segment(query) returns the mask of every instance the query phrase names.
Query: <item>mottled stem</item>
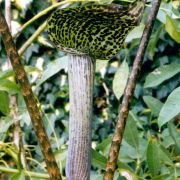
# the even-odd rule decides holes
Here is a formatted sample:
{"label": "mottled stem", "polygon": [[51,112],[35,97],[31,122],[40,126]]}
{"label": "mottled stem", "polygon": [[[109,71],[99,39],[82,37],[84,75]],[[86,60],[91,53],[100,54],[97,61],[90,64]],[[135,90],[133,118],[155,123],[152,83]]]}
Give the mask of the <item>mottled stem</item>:
{"label": "mottled stem", "polygon": [[104,176],[104,180],[113,180],[114,173],[116,169],[117,166],[117,162],[118,158],[124,130],[125,130],[126,121],[128,116],[129,110],[129,104],[133,95],[134,90],[136,85],[136,81],[138,76],[141,69],[141,65],[145,51],[147,47],[152,30],[154,23],[160,4],[161,0],[153,0],[152,3],[152,7],[146,24],[145,27],[137,53],[134,62],[133,67],[126,86],[124,95],[121,108],[120,109],[118,116],[118,122],[117,122],[109,153],[108,162],[107,160],[106,167],[106,171]]}
{"label": "mottled stem", "polygon": [[69,66],[69,78],[70,100],[70,107],[69,130],[69,143],[67,160],[66,169],[66,175],[68,180],[90,180],[91,154],[91,131],[92,109],[93,85],[94,69],[93,62],[91,58],[87,56],[70,55]]}

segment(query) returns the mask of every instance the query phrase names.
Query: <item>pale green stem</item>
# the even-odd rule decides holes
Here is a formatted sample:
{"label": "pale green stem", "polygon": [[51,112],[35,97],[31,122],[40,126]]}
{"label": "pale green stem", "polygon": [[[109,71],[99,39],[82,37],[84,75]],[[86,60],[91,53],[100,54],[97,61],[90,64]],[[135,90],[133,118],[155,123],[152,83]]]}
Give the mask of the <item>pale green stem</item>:
{"label": "pale green stem", "polygon": [[[40,178],[49,179],[50,178],[48,174],[42,173],[38,173],[30,171],[23,170],[24,174],[27,175],[31,176],[32,177]],[[3,167],[5,166],[0,166],[0,172],[3,172],[11,174],[15,174],[19,172],[19,170],[11,168]]]}

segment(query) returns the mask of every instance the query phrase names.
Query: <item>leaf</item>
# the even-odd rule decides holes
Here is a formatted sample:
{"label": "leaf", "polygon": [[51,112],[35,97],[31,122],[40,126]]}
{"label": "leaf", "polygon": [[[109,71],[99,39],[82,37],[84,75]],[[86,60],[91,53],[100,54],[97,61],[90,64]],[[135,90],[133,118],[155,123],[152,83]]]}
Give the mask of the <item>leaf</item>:
{"label": "leaf", "polygon": [[151,96],[143,96],[143,99],[146,104],[151,110],[153,115],[158,116],[159,116],[159,113],[163,105],[163,103],[157,99]]}
{"label": "leaf", "polygon": [[163,125],[174,118],[174,117],[180,113],[180,87],[179,87],[175,89],[168,97],[160,112],[158,120],[159,127],[163,127],[161,126]]}
{"label": "leaf", "polygon": [[129,69],[128,65],[126,61],[123,61],[123,62],[120,67],[117,71],[114,77],[113,82],[113,89],[114,93],[118,100],[122,95],[123,95],[126,84],[128,79]]}
{"label": "leaf", "polygon": [[0,133],[4,133],[7,132],[10,127],[13,123],[12,118],[11,118],[8,116],[5,117],[0,119],[0,127],[2,127],[4,128],[0,128]]}
{"label": "leaf", "polygon": [[159,39],[161,33],[164,27],[163,26],[162,24],[152,36],[149,42],[149,55],[151,58],[152,59],[153,59],[155,52],[156,46]]}
{"label": "leaf", "polygon": [[135,159],[139,159],[139,155],[140,156],[137,152],[137,149],[132,146],[128,143],[127,142],[124,138],[122,142],[121,146],[122,144],[120,156],[120,160],[125,163],[134,162]]}
{"label": "leaf", "polygon": [[25,175],[23,171],[21,169],[20,172],[19,172],[12,176],[11,180],[21,180],[25,179]]}
{"label": "leaf", "polygon": [[146,159],[147,157],[147,164],[150,172],[152,176],[158,175],[161,167],[160,163],[159,154],[158,148],[157,141],[155,138],[151,138],[148,145],[147,150]]}
{"label": "leaf", "polygon": [[128,170],[124,169],[118,169],[120,174],[122,174],[120,175],[126,178],[124,179],[134,180],[138,180],[138,178],[135,173],[132,172]]}
{"label": "leaf", "polygon": [[29,75],[29,73],[38,72],[40,73],[42,71],[36,67],[32,66],[25,66],[25,70]]}
{"label": "leaf", "polygon": [[141,24],[133,29],[127,36],[125,40],[126,43],[128,43],[132,41],[134,39],[136,39],[141,38],[145,25],[141,23]]}
{"label": "leaf", "polygon": [[16,83],[9,80],[3,79],[1,79],[0,82],[0,89],[1,91],[5,91],[11,94],[15,94],[20,92],[20,88],[19,87]]}
{"label": "leaf", "polygon": [[102,69],[106,67],[108,63],[108,61],[102,60],[97,60],[96,63],[96,72],[98,72]]}
{"label": "leaf", "polygon": [[180,43],[180,30],[178,30],[178,26],[177,28],[175,23],[171,18],[171,17],[167,15],[166,17],[166,21],[165,28],[166,30],[173,40],[174,40],[178,43]]}
{"label": "leaf", "polygon": [[104,4],[111,4],[113,0],[96,0],[99,2],[97,3]]}
{"label": "leaf", "polygon": [[[11,77],[14,77],[15,75],[14,71],[11,69],[7,69],[9,70],[6,70],[2,72],[0,72],[0,80],[3,79],[7,79]],[[25,66],[25,71],[28,73],[37,72],[41,72],[41,70],[36,67],[32,66]]]}
{"label": "leaf", "polygon": [[94,166],[99,168],[105,170],[106,161],[107,161],[106,157],[102,155],[98,152],[96,150],[92,149],[92,163]]}
{"label": "leaf", "polygon": [[6,79],[10,77],[13,77],[14,75],[14,73],[12,69],[10,70],[10,69],[2,72],[0,72],[0,82],[1,80],[2,79]]}
{"label": "leaf", "polygon": [[126,125],[124,134],[124,138],[127,142],[129,144],[136,149],[138,155],[139,153],[138,154],[139,148],[139,140],[137,126],[135,121],[132,115],[130,114],[129,113]]}
{"label": "leaf", "polygon": [[178,152],[179,154],[180,152],[180,135],[176,128],[175,127],[173,123],[168,123],[168,126],[169,132],[176,145]]}
{"label": "leaf", "polygon": [[166,80],[169,79],[174,76],[178,73],[180,72],[180,64],[174,63],[168,65],[164,65],[156,69],[147,76],[145,81],[144,88],[154,87],[160,84]]}
{"label": "leaf", "polygon": [[111,136],[105,139],[99,144],[97,145],[96,149],[101,151],[101,153],[102,151],[105,156],[106,152],[108,152],[110,147],[110,145],[112,141],[112,137]]}
{"label": "leaf", "polygon": [[43,83],[48,79],[56,74],[61,70],[66,68],[68,65],[68,56],[64,56],[66,57],[58,58],[58,59],[53,61],[48,64],[46,70],[44,71],[42,76],[41,79],[38,80],[37,85],[38,86],[39,86]]}
{"label": "leaf", "polygon": [[9,104],[9,97],[7,93],[3,91],[0,91],[0,110],[3,114],[7,116],[8,115],[10,111]]}
{"label": "leaf", "polygon": [[159,157],[162,163],[164,164],[168,164],[173,166],[173,160],[170,153],[168,151],[163,145],[159,144]]}

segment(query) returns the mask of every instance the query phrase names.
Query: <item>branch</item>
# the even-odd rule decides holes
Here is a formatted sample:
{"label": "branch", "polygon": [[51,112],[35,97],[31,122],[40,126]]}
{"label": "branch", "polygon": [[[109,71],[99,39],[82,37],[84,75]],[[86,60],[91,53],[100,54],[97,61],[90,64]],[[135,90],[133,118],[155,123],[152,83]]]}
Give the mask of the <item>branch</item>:
{"label": "branch", "polygon": [[5,19],[3,13],[2,15],[2,10],[0,10],[0,32],[8,55],[15,73],[16,78],[18,81],[20,85],[29,114],[31,118],[33,127],[38,138],[39,143],[46,163],[47,169],[51,179],[54,180],[62,180],[59,170],[54,156],[50,145],[50,142],[44,128],[40,114],[38,107],[36,103],[36,100],[34,96],[29,82],[26,73],[22,64],[21,65],[20,57],[18,54],[16,47],[13,41],[12,37]]}
{"label": "branch", "polygon": [[43,33],[43,31],[46,27],[46,21],[40,26],[39,27],[35,32],[23,45],[19,50],[18,52],[20,57],[21,55],[22,57],[22,55],[26,50],[32,43],[39,35],[42,31]]}
{"label": "branch", "polygon": [[112,141],[111,147],[110,148],[108,160],[106,164],[106,171],[104,176],[104,180],[112,180],[116,169],[118,157],[122,140],[127,118],[128,117],[129,109],[129,104],[133,95],[136,83],[137,78],[141,69],[141,65],[148,43],[152,30],[154,23],[160,4],[161,0],[153,0],[152,2],[152,6],[151,11],[144,30],[141,40],[140,45],[135,58],[131,74],[130,74],[128,82],[126,86],[121,108],[118,115],[118,119],[114,134]]}

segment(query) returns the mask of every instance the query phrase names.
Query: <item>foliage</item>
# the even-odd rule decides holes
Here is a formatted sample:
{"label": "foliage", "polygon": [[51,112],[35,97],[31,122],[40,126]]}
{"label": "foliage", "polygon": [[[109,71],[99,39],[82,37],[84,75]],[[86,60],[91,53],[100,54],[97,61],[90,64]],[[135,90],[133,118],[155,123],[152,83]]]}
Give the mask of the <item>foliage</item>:
{"label": "foliage", "polygon": [[[180,175],[180,167],[179,163],[180,145],[179,127],[180,119],[180,86],[180,54],[179,50],[180,14],[178,1],[163,1],[156,20],[155,25],[142,66],[142,70],[137,83],[134,96],[131,105],[120,154],[118,162],[118,170],[114,179],[122,179],[121,175],[127,176],[127,174],[135,179],[177,179]],[[46,30],[31,44],[22,57],[22,61],[26,66],[26,71],[32,84],[32,87],[39,101],[45,126],[58,162],[60,167],[61,172],[64,172],[68,137],[68,123],[69,107],[67,67],[67,58],[66,54],[53,48],[49,43]],[[133,61],[149,10],[148,4],[141,24],[130,33],[126,40],[127,44],[123,48],[118,55],[109,61],[97,61],[94,90],[93,120],[92,131],[92,164],[91,179],[101,179],[104,171],[112,136],[116,122],[118,109],[127,79],[127,75],[132,67]],[[13,108],[9,107],[10,101],[9,95],[15,94],[18,99],[18,116],[23,132],[24,143],[26,148],[28,163],[31,171],[45,174],[43,158],[30,122],[28,114],[18,85],[14,79],[14,74],[12,70],[6,70],[6,62],[7,58],[3,43],[0,38],[0,113],[0,173],[2,165],[13,168],[19,169],[19,163],[16,150],[12,143],[12,118]],[[36,1],[29,0],[24,3],[19,3],[20,1],[14,0],[12,6],[12,32],[15,32],[17,28],[41,11],[51,5],[51,2],[42,0]],[[17,49],[21,47],[36,30],[39,26],[49,15],[47,15],[34,22],[22,32],[16,40]],[[14,179],[24,177],[24,171],[15,172]],[[78,6],[82,3],[74,3],[73,6]],[[4,6],[4,1],[0,1],[3,8]],[[123,3],[120,1],[114,1],[117,3]],[[32,174],[32,179],[36,179]],[[104,1],[108,3],[111,1]]]}

